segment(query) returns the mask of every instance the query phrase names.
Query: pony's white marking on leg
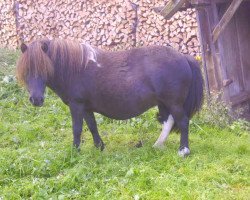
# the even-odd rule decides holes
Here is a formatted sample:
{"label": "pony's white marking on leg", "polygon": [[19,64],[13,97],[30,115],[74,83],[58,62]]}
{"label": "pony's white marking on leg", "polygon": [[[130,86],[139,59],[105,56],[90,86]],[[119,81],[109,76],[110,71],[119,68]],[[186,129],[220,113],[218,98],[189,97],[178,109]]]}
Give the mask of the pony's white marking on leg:
{"label": "pony's white marking on leg", "polygon": [[174,124],[174,120],[172,116],[173,115],[169,115],[169,116],[167,120],[168,121],[164,121],[162,129],[162,131],[159,137],[153,146],[154,147],[158,148],[162,148],[164,146],[164,142],[165,142]]}

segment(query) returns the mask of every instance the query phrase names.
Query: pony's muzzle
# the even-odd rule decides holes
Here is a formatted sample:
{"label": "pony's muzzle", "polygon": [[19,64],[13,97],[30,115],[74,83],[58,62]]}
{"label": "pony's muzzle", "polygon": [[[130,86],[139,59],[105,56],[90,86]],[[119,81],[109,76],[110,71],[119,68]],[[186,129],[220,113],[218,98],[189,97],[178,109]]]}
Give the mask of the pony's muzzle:
{"label": "pony's muzzle", "polygon": [[44,97],[30,97],[29,99],[32,104],[32,105],[36,106],[40,106],[39,107],[43,105],[44,101]]}

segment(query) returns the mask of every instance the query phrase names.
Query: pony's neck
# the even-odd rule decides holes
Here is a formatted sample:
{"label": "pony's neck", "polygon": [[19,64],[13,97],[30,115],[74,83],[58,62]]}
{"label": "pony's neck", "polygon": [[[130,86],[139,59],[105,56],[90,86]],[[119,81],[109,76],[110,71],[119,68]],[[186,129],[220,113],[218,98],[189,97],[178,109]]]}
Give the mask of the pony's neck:
{"label": "pony's neck", "polygon": [[60,97],[64,102],[65,104],[67,101],[67,95],[68,97],[67,93],[69,85],[65,83],[66,81],[63,82],[62,80],[55,75],[53,76],[55,77],[51,77],[47,80],[46,85],[48,87]]}

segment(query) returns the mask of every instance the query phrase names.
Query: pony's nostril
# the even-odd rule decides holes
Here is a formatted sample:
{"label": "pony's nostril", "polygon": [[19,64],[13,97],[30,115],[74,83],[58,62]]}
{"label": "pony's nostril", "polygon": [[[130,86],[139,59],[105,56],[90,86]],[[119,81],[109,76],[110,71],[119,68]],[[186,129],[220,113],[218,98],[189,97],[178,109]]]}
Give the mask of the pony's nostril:
{"label": "pony's nostril", "polygon": [[35,98],[31,97],[29,99],[32,104],[34,104],[34,99]]}
{"label": "pony's nostril", "polygon": [[44,99],[43,97],[30,97],[29,99],[31,103],[35,106],[39,106],[43,105]]}

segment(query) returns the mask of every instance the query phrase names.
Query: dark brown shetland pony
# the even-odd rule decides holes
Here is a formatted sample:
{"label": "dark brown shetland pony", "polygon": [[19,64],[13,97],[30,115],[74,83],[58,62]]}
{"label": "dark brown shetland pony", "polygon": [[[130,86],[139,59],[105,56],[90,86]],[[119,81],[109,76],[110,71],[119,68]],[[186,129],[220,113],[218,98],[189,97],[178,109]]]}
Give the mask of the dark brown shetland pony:
{"label": "dark brown shetland pony", "polygon": [[152,46],[134,49],[126,51],[111,52],[98,49],[85,44],[80,44],[76,42],[58,39],[50,40],[37,40],[28,45],[22,44],[21,47],[22,54],[17,64],[17,77],[29,90],[31,103],[35,106],[42,106],[44,99],[44,93],[46,85],[50,88],[61,98],[63,102],[69,106],[72,118],[74,139],[73,143],[78,148],[80,144],[80,138],[84,118],[92,134],[95,146],[103,149],[104,145],[102,140],[99,135],[96,123],[94,116],[94,112],[100,113],[110,118],[123,120],[137,116],[154,106],[158,106],[160,115],[163,125],[162,131],[158,139],[154,145],[156,147],[162,147],[166,139],[174,124],[181,132],[179,155],[184,156],[190,154],[188,139],[188,132],[189,120],[195,112],[199,110],[201,106],[203,97],[203,82],[198,63],[192,57],[181,54],[169,47],[157,46]]}

